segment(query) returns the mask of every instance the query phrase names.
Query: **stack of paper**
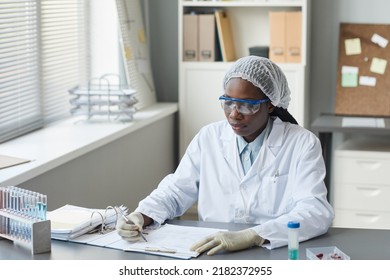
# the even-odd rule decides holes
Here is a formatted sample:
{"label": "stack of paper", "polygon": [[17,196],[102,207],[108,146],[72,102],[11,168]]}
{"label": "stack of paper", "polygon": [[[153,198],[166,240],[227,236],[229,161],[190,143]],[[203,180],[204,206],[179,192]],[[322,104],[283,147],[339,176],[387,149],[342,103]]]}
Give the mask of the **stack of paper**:
{"label": "stack of paper", "polygon": [[[48,219],[51,220],[51,236],[53,239],[70,240],[82,235],[102,225],[111,225],[115,226],[116,221],[120,215],[114,208],[100,209],[92,209],[70,205],[66,205],[48,213]],[[123,206],[120,206],[123,212],[127,214],[127,208]]]}

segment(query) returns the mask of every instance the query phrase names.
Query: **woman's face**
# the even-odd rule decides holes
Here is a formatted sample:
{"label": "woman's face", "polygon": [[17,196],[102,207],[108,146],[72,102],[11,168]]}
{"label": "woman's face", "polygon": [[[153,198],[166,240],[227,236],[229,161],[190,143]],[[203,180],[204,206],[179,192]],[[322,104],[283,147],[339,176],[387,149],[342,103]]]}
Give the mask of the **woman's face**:
{"label": "woman's face", "polygon": [[[242,136],[248,143],[253,141],[263,131],[267,124],[270,112],[272,112],[273,108],[271,102],[261,103],[259,111],[252,115],[243,115],[234,108],[230,113],[225,111],[225,115],[234,132],[238,135]],[[225,92],[225,96],[232,98],[254,100],[258,100],[267,98],[261,90],[249,82],[240,78],[231,78],[227,84]]]}

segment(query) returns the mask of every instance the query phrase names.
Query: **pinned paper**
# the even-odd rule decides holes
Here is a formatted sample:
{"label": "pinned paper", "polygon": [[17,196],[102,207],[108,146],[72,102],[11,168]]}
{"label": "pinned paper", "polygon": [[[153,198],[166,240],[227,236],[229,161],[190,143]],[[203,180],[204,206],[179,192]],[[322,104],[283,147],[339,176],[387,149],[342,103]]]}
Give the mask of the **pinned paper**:
{"label": "pinned paper", "polygon": [[145,34],[144,29],[140,29],[139,31],[138,29],[138,40],[140,43],[144,43],[146,42],[146,38]]}
{"label": "pinned paper", "polygon": [[341,76],[342,74],[341,86],[344,87],[357,87],[358,83],[358,74],[359,70],[358,67],[346,66],[342,66],[342,71]]}
{"label": "pinned paper", "polygon": [[382,59],[374,57],[373,59],[370,67],[370,71],[376,73],[380,74],[384,74],[386,69],[387,64],[387,60]]}
{"label": "pinned paper", "polygon": [[359,84],[365,86],[370,86],[375,87],[376,83],[376,79],[375,77],[365,76],[360,76],[359,79]]}
{"label": "pinned paper", "polygon": [[124,46],[126,60],[128,61],[132,59],[132,51],[130,46],[126,45],[125,44],[125,48]]}
{"label": "pinned paper", "polygon": [[388,40],[381,36],[375,33],[374,33],[371,39],[372,42],[379,45],[380,47],[385,48],[387,45],[388,44]]}
{"label": "pinned paper", "polygon": [[346,39],[345,42],[346,55],[356,55],[361,53],[361,43],[359,38],[354,38],[356,39]]}

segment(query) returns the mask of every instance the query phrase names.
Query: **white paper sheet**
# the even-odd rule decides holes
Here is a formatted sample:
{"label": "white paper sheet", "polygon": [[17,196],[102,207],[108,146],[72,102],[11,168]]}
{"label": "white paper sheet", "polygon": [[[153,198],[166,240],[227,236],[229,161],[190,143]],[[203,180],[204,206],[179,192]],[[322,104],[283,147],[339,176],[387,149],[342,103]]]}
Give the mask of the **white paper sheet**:
{"label": "white paper sheet", "polygon": [[[173,257],[176,255],[185,255],[189,257],[197,257],[199,254],[189,249],[191,245],[211,234],[221,231],[221,229],[194,227],[167,224],[156,230],[146,231],[147,235],[146,236],[148,242],[144,242],[130,243],[129,246],[124,250],[129,251],[141,251],[152,254],[162,254]],[[163,252],[171,250],[177,251],[175,254]],[[155,251],[148,251],[148,248],[153,250]],[[156,251],[155,249],[159,250],[161,251]]]}
{"label": "white paper sheet", "polygon": [[367,127],[384,128],[385,126],[385,122],[383,118],[373,118],[355,117],[346,117],[342,118],[342,127]]}

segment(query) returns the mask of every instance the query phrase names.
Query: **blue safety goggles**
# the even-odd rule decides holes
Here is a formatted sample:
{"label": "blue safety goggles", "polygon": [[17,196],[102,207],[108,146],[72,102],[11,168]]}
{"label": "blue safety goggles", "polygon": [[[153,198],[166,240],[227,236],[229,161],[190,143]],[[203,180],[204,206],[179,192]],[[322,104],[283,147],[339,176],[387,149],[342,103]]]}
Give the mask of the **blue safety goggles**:
{"label": "blue safety goggles", "polygon": [[219,97],[219,99],[222,107],[226,113],[230,114],[234,109],[236,110],[243,115],[252,115],[258,112],[262,103],[265,103],[271,100],[268,98],[257,100],[243,99],[231,98],[223,95]]}

